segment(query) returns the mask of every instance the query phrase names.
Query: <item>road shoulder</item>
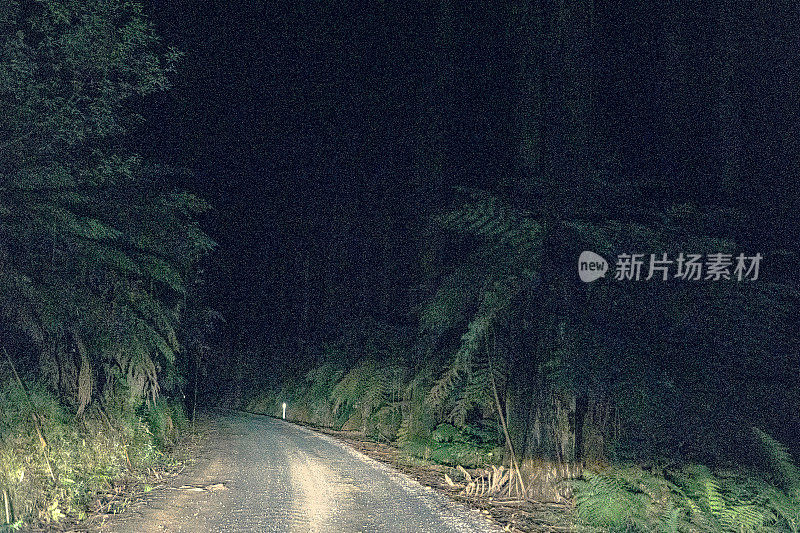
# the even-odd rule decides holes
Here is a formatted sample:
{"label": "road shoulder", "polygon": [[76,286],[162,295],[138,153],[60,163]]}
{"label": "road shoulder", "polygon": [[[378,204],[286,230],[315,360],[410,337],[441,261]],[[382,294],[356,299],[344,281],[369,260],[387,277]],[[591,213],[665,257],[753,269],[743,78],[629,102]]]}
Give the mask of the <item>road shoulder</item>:
{"label": "road shoulder", "polygon": [[572,518],[573,510],[566,505],[507,498],[478,498],[461,495],[461,488],[449,485],[445,479],[445,474],[452,474],[453,468],[417,459],[411,459],[398,447],[388,443],[374,441],[355,431],[341,431],[304,424],[291,422],[299,426],[336,440],[371,459],[394,469],[427,488],[443,495],[452,501],[466,506],[479,513],[505,531],[521,533],[534,532],[562,533],[575,531]]}

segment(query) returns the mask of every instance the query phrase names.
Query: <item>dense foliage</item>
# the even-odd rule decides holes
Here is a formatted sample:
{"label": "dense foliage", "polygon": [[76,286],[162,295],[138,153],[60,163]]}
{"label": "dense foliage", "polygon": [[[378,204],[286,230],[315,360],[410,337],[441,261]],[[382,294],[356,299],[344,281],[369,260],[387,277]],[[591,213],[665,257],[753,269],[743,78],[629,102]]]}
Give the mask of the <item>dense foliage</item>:
{"label": "dense foliage", "polygon": [[[140,108],[145,97],[169,87],[168,76],[180,54],[161,45],[137,3],[128,1],[4,0],[0,4],[0,100],[3,112],[0,130],[0,339],[3,355],[0,367],[1,447],[5,456],[16,456],[0,466],[0,485],[6,497],[11,496],[19,518],[55,520],[63,509],[75,514],[82,505],[66,492],[85,502],[98,484],[68,493],[65,486],[84,483],[96,473],[70,474],[80,464],[105,469],[101,479],[111,479],[135,461],[125,454],[144,438],[156,449],[166,443],[160,429],[149,438],[145,412],[168,413],[151,425],[172,431],[183,417],[156,405],[159,390],[177,388],[181,379],[176,370],[180,323],[187,310],[187,289],[198,261],[213,248],[213,243],[199,228],[196,217],[207,208],[203,200],[169,186],[176,172],[141,159],[129,137],[141,124]],[[31,482],[50,486],[41,493],[27,491]],[[97,461],[82,461],[86,453],[99,455]],[[38,435],[26,448],[25,435]],[[121,440],[117,449],[103,439]],[[35,469],[46,463],[46,478]]]}

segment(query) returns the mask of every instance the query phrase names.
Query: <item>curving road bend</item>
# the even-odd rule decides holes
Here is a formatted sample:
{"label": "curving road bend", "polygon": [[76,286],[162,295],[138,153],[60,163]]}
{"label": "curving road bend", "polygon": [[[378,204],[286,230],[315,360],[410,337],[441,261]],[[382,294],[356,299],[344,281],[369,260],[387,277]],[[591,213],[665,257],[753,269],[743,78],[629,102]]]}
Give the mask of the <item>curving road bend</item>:
{"label": "curving road bend", "polygon": [[212,421],[212,434],[191,474],[182,476],[174,487],[153,491],[137,508],[106,523],[97,531],[126,533],[159,532],[349,532],[480,533],[501,531],[481,516],[422,486],[409,478],[329,437],[276,419],[234,412],[216,413]]}

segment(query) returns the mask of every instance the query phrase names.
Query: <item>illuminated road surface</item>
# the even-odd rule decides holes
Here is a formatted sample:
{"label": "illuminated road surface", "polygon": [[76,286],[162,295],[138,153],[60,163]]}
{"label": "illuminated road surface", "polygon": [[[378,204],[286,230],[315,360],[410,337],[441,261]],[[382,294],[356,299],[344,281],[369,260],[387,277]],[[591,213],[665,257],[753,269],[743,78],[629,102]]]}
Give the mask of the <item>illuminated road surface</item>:
{"label": "illuminated road surface", "polygon": [[222,413],[211,423],[214,430],[192,474],[182,476],[171,488],[155,490],[133,510],[105,524],[100,531],[137,532],[331,532],[436,532],[495,532],[499,530],[473,511],[468,510],[421,486],[412,480],[328,437],[275,419],[237,413]]}

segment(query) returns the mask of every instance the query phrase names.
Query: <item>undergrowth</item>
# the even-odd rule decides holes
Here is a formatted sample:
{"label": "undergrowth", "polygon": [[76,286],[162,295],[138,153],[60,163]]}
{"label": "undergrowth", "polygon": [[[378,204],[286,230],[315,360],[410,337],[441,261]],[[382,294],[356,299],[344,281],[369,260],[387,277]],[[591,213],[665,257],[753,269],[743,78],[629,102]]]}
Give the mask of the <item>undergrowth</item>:
{"label": "undergrowth", "polygon": [[467,425],[460,430],[447,422],[436,427],[428,438],[422,437],[415,437],[401,442],[402,448],[410,455],[442,464],[451,466],[476,467],[492,464],[498,464],[502,461],[504,454],[503,447],[498,447],[497,432],[478,426]]}
{"label": "undergrowth", "polygon": [[581,524],[600,528],[604,531],[637,532],[788,532],[797,533],[800,529],[800,475],[786,448],[761,430],[753,430],[767,457],[772,472],[762,473],[745,471],[741,469],[713,472],[705,465],[689,465],[649,472],[635,465],[617,466],[597,472],[586,471],[581,479],[573,481],[577,518]]}
{"label": "undergrowth", "polygon": [[478,467],[490,464],[498,464],[503,455],[501,448],[468,442],[438,443],[428,439],[414,439],[403,444],[402,449],[409,455],[429,461],[450,466],[461,466],[469,468]]}
{"label": "undergrowth", "polygon": [[[548,453],[569,432],[574,420],[568,408],[553,400],[553,413],[543,413],[548,401],[539,402],[535,411],[518,410],[515,424],[530,419],[529,439],[521,460],[543,460],[545,468],[521,469],[526,482],[525,494],[530,501],[563,503],[574,501],[576,526],[600,531],[717,532],[800,532],[800,474],[786,447],[759,429],[752,429],[753,445],[744,453],[714,453],[688,456],[682,461],[737,465],[729,470],[682,463],[648,469],[622,462],[597,470],[585,469],[580,462],[563,461]],[[427,352],[415,366],[398,364],[404,358],[391,343],[363,343],[373,348],[358,348],[354,355],[347,346],[327,348],[321,364],[279,388],[258,393],[243,406],[249,411],[281,417],[284,402],[287,419],[340,430],[352,430],[374,439],[398,443],[409,460],[467,467],[508,464],[512,453],[498,420],[503,402],[507,416],[518,405],[534,400],[497,393],[493,361],[482,360],[466,370],[460,362],[451,378],[437,380],[435,352]],[[450,389],[470,379],[481,391],[492,390],[492,398],[473,399],[470,385],[458,395],[431,394],[442,382]],[[594,418],[583,418],[604,427],[616,427],[613,409],[591,411]],[[599,455],[599,462],[614,455],[608,453],[620,437],[595,432],[594,438],[602,442],[607,453]],[[756,449],[761,451],[767,471],[760,471],[753,460]],[[527,434],[512,426],[511,440],[522,443]],[[714,452],[731,443],[720,440]],[[631,455],[642,460],[652,456],[644,453]],[[589,424],[583,427],[584,435],[591,433]]]}
{"label": "undergrowth", "polygon": [[160,399],[150,404],[130,399],[130,395],[120,394],[95,402],[79,417],[70,412],[44,387],[32,384],[27,395],[13,380],[0,384],[0,525],[0,531],[57,524],[66,520],[80,520],[86,517],[96,496],[111,489],[124,478],[144,479],[148,470],[166,467],[174,460],[170,454],[187,422],[183,407]]}
{"label": "undergrowth", "polygon": [[266,391],[256,396],[244,406],[250,412],[281,417],[283,403],[287,402],[287,419],[332,429],[357,431],[375,440],[397,442],[408,456],[451,466],[475,467],[500,462],[503,457],[503,449],[498,447],[498,432],[481,426],[466,426],[459,430],[450,424],[441,424],[432,431],[422,432],[406,437],[401,432],[402,391],[394,391],[396,400],[392,400],[391,379],[380,379],[381,373],[374,364],[367,362],[346,373],[330,365],[324,365],[308,373],[305,381],[285,386],[277,392]]}
{"label": "undergrowth", "polygon": [[[731,470],[711,470],[708,466],[691,464],[646,470],[636,464],[619,464],[595,471],[584,470],[581,477],[566,482],[574,496],[576,524],[586,530],[617,532],[783,532],[800,533],[800,474],[786,447],[761,430],[753,429],[754,441],[760,449],[770,472],[758,472],[741,466]],[[308,373],[304,380],[291,383],[276,392],[264,392],[250,401],[245,407],[252,412],[281,416],[283,402],[287,403],[287,419],[338,429],[356,430],[375,439],[395,441],[405,451],[408,459],[454,466],[475,467],[503,463],[507,458],[496,426],[487,425],[487,419],[460,427],[445,423],[432,427],[420,418],[415,431],[405,431],[408,418],[399,419],[399,413],[414,414],[413,380],[398,387],[400,372],[367,361],[347,371],[332,364],[323,365]]]}

